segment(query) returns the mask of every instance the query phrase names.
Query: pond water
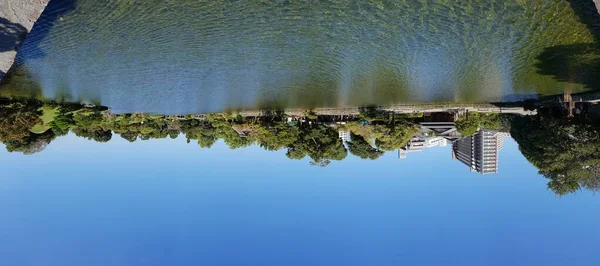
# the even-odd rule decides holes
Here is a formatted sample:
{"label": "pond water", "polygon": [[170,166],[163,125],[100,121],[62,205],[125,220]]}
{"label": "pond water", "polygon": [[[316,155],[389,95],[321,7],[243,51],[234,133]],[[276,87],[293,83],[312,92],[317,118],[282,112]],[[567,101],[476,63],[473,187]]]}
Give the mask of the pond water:
{"label": "pond water", "polygon": [[390,0],[264,1],[52,0],[19,51],[15,68],[0,82],[0,258],[5,265],[124,265],[475,265],[600,265],[595,244],[600,237],[600,101],[600,33],[600,17],[592,1],[536,0]]}
{"label": "pond water", "polygon": [[114,112],[194,113],[235,109],[339,107],[424,102],[470,102],[503,101],[533,97],[537,95],[562,94],[566,88],[574,92],[600,88],[594,78],[598,74],[596,35],[600,20],[591,1],[548,0],[544,1],[504,0],[433,1],[429,0],[245,1],[164,1],[79,0],[75,1],[52,1],[19,53],[20,73],[0,90],[0,96],[22,96],[101,104],[112,108]]}

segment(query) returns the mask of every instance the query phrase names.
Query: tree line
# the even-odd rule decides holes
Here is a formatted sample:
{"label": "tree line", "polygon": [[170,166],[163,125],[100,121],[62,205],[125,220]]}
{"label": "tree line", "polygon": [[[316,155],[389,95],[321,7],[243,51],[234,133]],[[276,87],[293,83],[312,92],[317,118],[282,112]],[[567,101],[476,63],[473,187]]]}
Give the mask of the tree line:
{"label": "tree line", "polygon": [[[221,139],[229,148],[234,149],[257,145],[268,151],[285,150],[287,158],[300,160],[309,157],[312,165],[325,166],[331,162],[345,159],[349,153],[362,159],[376,160],[386,152],[405,147],[412,137],[420,131],[418,123],[422,117],[418,115],[404,115],[392,114],[369,108],[362,109],[360,115],[348,118],[341,123],[335,123],[329,118],[306,112],[306,116],[291,118],[281,112],[274,112],[264,116],[248,117],[226,113],[207,114],[200,117],[190,116],[179,117],[140,113],[132,114],[112,114],[103,107],[88,107],[78,104],[67,104],[30,100],[24,101],[0,100],[0,142],[5,143],[7,151],[28,154],[40,152],[56,138],[71,132],[77,136],[100,142],[107,142],[116,136],[131,142],[141,140],[173,138],[184,135],[189,143],[195,143],[202,148],[210,148]],[[574,118],[558,117],[539,111],[537,116],[521,116],[471,113],[456,120],[456,127],[463,136],[473,135],[479,128],[494,129],[511,133],[524,157],[538,169],[540,174],[549,180],[548,188],[559,195],[569,194],[581,189],[600,190],[600,124],[588,116],[579,116]],[[340,131],[349,135],[345,143],[340,137]]]}
{"label": "tree line", "polygon": [[[282,113],[273,113],[269,116],[245,117],[236,114],[220,113],[204,115],[200,118],[193,116],[178,117],[140,113],[132,114],[113,114],[101,107],[86,107],[76,104],[46,103],[34,100],[22,101],[4,100],[0,105],[0,142],[4,143],[8,151],[31,154],[42,151],[51,141],[70,132],[80,137],[99,142],[109,142],[115,135],[129,141],[170,138],[176,138],[182,134],[187,138],[188,143],[195,142],[202,148],[209,148],[221,139],[231,150],[256,145],[271,151],[285,149],[287,157],[291,159],[302,159],[309,156],[313,165],[325,166],[333,160],[343,160],[349,152],[361,158],[377,159],[386,151],[391,151],[403,147],[418,130],[418,124],[408,119],[370,119],[367,124],[361,124],[361,116],[342,124],[321,121],[321,117],[308,112],[306,116],[288,120],[288,116]],[[354,131],[345,145],[339,136],[339,130]],[[45,117],[49,111],[53,114],[51,118]],[[41,128],[42,132],[36,132]]]}

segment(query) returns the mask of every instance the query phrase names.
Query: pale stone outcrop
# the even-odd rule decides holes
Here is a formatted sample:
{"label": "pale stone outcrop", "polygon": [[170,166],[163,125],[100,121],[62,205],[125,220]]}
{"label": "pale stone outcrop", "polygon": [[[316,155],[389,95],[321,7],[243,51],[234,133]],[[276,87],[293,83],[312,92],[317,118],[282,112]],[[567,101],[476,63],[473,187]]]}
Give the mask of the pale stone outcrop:
{"label": "pale stone outcrop", "polygon": [[49,1],[50,0],[0,0],[0,80],[4,75],[12,66],[18,49],[41,14]]}

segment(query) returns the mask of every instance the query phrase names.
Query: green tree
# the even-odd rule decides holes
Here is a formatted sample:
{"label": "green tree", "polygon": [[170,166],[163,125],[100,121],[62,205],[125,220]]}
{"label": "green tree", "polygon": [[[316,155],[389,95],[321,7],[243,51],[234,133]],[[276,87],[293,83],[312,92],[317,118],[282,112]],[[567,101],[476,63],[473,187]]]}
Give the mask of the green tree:
{"label": "green tree", "polygon": [[6,145],[6,149],[10,152],[21,152],[25,154],[32,154],[43,151],[56,136],[52,129],[40,134],[36,134],[30,131],[35,125],[41,122],[42,111],[39,109],[44,105],[40,102],[33,99],[28,101],[3,101],[0,105],[0,141]]}
{"label": "green tree", "polygon": [[375,144],[378,149],[385,151],[392,151],[403,147],[407,144],[411,137],[415,135],[418,131],[417,126],[413,124],[403,123],[391,123],[393,124],[381,125],[375,125],[373,131],[376,139]]}
{"label": "green tree", "polygon": [[9,101],[0,105],[0,141],[4,142],[9,141],[18,141],[30,136],[31,132],[30,130],[37,124],[41,122],[41,118],[42,112],[38,109],[42,106],[40,102],[34,101]]}
{"label": "green tree", "polygon": [[577,191],[581,188],[598,189],[592,184],[597,184],[600,177],[600,130],[598,126],[587,120],[578,120],[558,119],[540,115],[533,117],[516,117],[513,121],[511,134],[517,142],[522,153],[535,167],[539,169],[539,173],[550,180],[548,187],[557,194],[562,195]]}
{"label": "green tree", "polygon": [[502,119],[499,114],[493,113],[486,113],[468,112],[467,114],[459,118],[456,122],[456,126],[457,130],[461,135],[466,136],[471,136],[475,134],[480,128],[484,128],[489,129],[498,130],[502,128]]}
{"label": "green tree", "polygon": [[59,111],[59,114],[55,116],[53,121],[51,122],[50,123],[51,128],[55,134],[60,136],[65,135],[69,132],[70,128],[74,126],[75,125],[75,121],[72,114],[70,113],[64,113],[63,111]]}
{"label": "green tree", "polygon": [[[244,125],[237,125],[228,120],[232,120],[234,119],[229,119],[224,115],[220,116],[216,116],[209,119],[211,125],[216,131],[216,136],[224,141],[227,146],[231,149],[235,149],[240,148],[247,147],[255,143],[254,137],[250,134],[246,135],[240,135],[239,131],[244,129]],[[233,129],[235,125],[238,130]]]}
{"label": "green tree", "polygon": [[304,125],[300,127],[300,132],[297,140],[288,147],[287,157],[293,159],[301,159],[308,155],[312,160],[311,165],[322,166],[327,166],[331,160],[343,160],[347,155],[347,151],[337,133],[333,128],[322,125]]}
{"label": "green tree", "polygon": [[138,133],[130,131],[126,131],[128,132],[119,133],[119,137],[120,136],[124,139],[132,143],[136,141],[138,137]]}
{"label": "green tree", "polygon": [[273,151],[281,149],[286,147],[290,145],[296,141],[298,137],[300,132],[298,128],[294,126],[290,126],[284,123],[277,123],[267,126],[259,127],[256,134],[257,143],[262,147],[267,150]]}
{"label": "green tree", "polygon": [[89,139],[89,140],[93,140],[97,142],[107,142],[111,140],[112,136],[112,131],[103,129],[101,128],[87,128],[77,127],[72,130],[73,133],[77,136]]}
{"label": "green tree", "polygon": [[10,152],[21,152],[26,155],[31,155],[43,151],[51,141],[55,139],[56,137],[52,130],[49,130],[40,134],[30,133],[27,137],[17,140],[13,140],[5,142],[7,150]]}
{"label": "green tree", "polygon": [[350,153],[363,159],[367,159],[376,160],[384,154],[384,151],[382,151],[373,147],[361,136],[351,133],[351,141],[347,143]]}
{"label": "green tree", "polygon": [[210,123],[206,121],[202,121],[195,119],[187,119],[189,120],[180,121],[181,125],[181,130],[188,140],[197,140],[198,145],[203,148],[210,148],[218,140],[217,133],[217,129]]}

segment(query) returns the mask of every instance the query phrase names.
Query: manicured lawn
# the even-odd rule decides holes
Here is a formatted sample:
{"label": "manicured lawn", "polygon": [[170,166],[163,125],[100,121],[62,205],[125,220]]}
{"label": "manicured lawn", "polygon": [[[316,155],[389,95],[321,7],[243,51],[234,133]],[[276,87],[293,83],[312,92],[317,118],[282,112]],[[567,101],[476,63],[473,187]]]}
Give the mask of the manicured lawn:
{"label": "manicured lawn", "polygon": [[31,129],[31,132],[38,134],[40,134],[46,132],[49,128],[50,130],[50,123],[53,121],[56,114],[58,110],[55,108],[45,106],[39,109],[44,112],[41,118],[43,122],[35,126]]}

